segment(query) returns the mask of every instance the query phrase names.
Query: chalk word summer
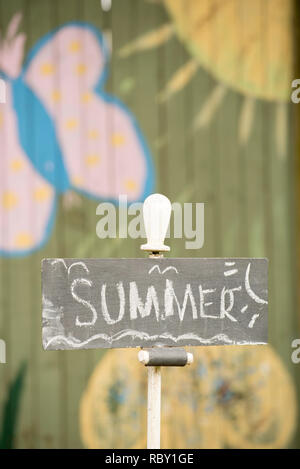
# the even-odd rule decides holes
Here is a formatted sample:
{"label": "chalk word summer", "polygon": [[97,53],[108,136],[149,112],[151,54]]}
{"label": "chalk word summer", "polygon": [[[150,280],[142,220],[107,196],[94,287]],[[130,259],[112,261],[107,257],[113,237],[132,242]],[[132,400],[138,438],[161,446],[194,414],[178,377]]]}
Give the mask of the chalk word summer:
{"label": "chalk word summer", "polygon": [[[100,203],[97,207],[96,214],[101,217],[96,226],[96,234],[100,239],[111,238],[130,238],[134,239],[141,238],[146,238],[143,216],[143,203],[135,203],[127,204],[127,195],[120,195],[117,206],[108,202]],[[166,238],[172,237],[186,240],[185,245],[185,249],[199,249],[203,247],[204,243],[204,203],[184,203],[174,202],[172,205],[172,213],[169,227]]]}

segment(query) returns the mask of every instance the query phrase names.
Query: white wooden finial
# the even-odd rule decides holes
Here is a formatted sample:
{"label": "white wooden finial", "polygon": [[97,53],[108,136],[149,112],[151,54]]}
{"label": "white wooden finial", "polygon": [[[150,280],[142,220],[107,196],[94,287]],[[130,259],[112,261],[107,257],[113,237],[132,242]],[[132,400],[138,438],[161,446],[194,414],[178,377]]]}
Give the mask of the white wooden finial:
{"label": "white wooden finial", "polygon": [[168,198],[161,194],[152,194],[145,199],[143,206],[143,212],[144,222],[147,240],[147,243],[141,246],[142,250],[157,252],[169,251],[171,249],[163,243],[166,235],[170,220],[172,207]]}

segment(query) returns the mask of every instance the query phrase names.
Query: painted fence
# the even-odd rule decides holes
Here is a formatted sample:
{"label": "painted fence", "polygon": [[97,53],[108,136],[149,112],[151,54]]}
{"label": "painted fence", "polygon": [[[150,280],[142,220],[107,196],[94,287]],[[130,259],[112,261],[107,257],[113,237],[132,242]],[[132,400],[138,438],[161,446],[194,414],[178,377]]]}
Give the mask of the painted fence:
{"label": "painted fence", "polygon": [[[178,393],[168,392],[171,404],[184,403],[177,423],[171,429],[169,407],[164,408],[165,425],[163,444],[170,447],[275,446],[299,446],[296,415],[299,370],[291,361],[291,341],[299,335],[297,295],[295,200],[296,175],[294,170],[295,110],[289,99],[293,60],[292,2],[276,0],[277,8],[272,9],[270,1],[224,2],[219,11],[216,2],[183,2],[177,1],[113,0],[111,10],[104,13],[98,0],[0,0],[0,30],[4,32],[16,13],[21,12],[23,17],[17,29],[26,34],[24,57],[44,36],[68,23],[86,22],[102,34],[108,46],[107,80],[102,89],[116,98],[115,105],[131,114],[135,142],[142,142],[135,161],[125,158],[125,168],[137,170],[136,181],[129,173],[123,190],[136,201],[154,188],[176,202],[205,202],[205,241],[202,250],[184,250],[184,240],[170,240],[172,257],[267,257],[269,261],[269,339],[271,346],[254,356],[245,349],[232,350],[213,347],[209,353],[195,348],[196,367],[191,371],[183,389],[180,371],[172,370],[165,379],[178,382]],[[31,253],[32,239],[25,236],[18,238],[19,245],[9,245],[15,224],[6,214],[16,201],[11,193],[1,198],[2,233],[8,233],[8,251],[24,256],[0,257],[0,338],[6,342],[6,364],[0,364],[0,419],[3,415],[8,384],[13,381],[22,362],[27,362],[15,442],[15,447],[72,447],[91,446],[138,447],[144,444],[145,402],[144,371],[131,351],[122,357],[122,367],[118,365],[117,352],[94,350],[46,352],[42,351],[40,266],[41,258],[140,257],[140,239],[99,240],[96,235],[98,198],[90,198],[87,189],[73,191],[84,183],[77,177],[94,173],[101,158],[107,175],[97,196],[104,200],[112,200],[121,190],[118,185],[123,168],[116,151],[122,147],[124,136],[119,130],[110,136],[111,147],[97,154],[85,139],[94,143],[109,120],[109,113],[99,128],[87,127],[72,150],[72,139],[57,138],[59,151],[71,155],[69,169],[57,179],[47,179],[40,166],[43,158],[25,145],[18,146],[28,167],[35,171],[27,177],[26,195],[31,188],[29,181],[41,176],[46,178],[48,191],[36,192],[36,201],[43,200],[52,191],[58,195],[55,216],[43,248]],[[47,135],[51,137],[50,128],[60,135],[55,110],[59,108],[64,87],[50,88],[52,104],[46,106],[39,76],[32,73],[30,85],[37,79],[36,97],[22,98],[32,129],[39,129],[38,111],[32,114],[32,100],[44,103],[48,125]],[[17,156],[9,154],[0,140],[0,159],[9,163],[13,173],[1,166],[0,181],[2,189],[9,180],[15,185],[22,165]],[[263,422],[256,421],[248,405],[253,395],[258,397]],[[79,174],[73,174],[72,151],[88,148],[75,155],[88,166],[78,166]],[[55,70],[48,60],[37,64],[46,77]],[[76,131],[76,116],[70,116],[63,130]],[[75,40],[69,43],[68,53],[73,54],[81,47]],[[90,95],[87,91],[77,111],[89,105]],[[11,70],[0,53],[0,69]],[[104,400],[96,413],[92,411],[99,396]],[[105,434],[106,422],[112,422],[112,432]],[[18,125],[22,127],[25,117],[18,113]],[[3,124],[1,117],[5,104],[0,103],[0,129]],[[252,438],[254,428],[259,428],[257,441]],[[77,72],[84,77],[85,69],[82,63]],[[280,434],[271,434],[274,427],[281,428]],[[96,118],[96,110],[88,122],[92,124]],[[21,96],[26,96],[22,77]],[[233,43],[241,45],[238,51],[231,47]],[[248,17],[249,29],[242,26]],[[59,187],[59,181],[67,181],[64,187]],[[108,142],[107,129],[103,137]]]}

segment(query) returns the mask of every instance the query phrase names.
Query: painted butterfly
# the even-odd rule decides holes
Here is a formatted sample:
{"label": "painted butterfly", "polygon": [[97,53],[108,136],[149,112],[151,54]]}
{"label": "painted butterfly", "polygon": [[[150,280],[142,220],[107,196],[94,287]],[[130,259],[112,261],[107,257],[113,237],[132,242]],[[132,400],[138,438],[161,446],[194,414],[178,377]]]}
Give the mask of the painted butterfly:
{"label": "painted butterfly", "polygon": [[0,221],[0,254],[4,256],[26,255],[39,248],[48,240],[54,222],[58,195],[72,189],[94,199],[116,200],[119,194],[126,194],[130,202],[143,199],[151,192],[153,184],[153,167],[150,153],[142,133],[133,115],[117,98],[105,92],[104,87],[107,76],[109,54],[102,35],[94,26],[79,22],[65,24],[42,38],[28,55],[26,62],[22,65],[26,36],[22,33],[17,33],[21,19],[21,14],[16,14],[8,27],[6,36],[0,41],[0,77],[6,82],[6,103],[0,105]]}

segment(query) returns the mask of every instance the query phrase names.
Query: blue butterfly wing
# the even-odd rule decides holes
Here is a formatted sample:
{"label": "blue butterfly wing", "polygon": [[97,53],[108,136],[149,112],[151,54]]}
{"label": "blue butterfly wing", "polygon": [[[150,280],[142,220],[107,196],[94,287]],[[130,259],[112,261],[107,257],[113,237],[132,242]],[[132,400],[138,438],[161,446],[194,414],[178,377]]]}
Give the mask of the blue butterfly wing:
{"label": "blue butterfly wing", "polygon": [[19,118],[14,108],[13,85],[6,81],[6,103],[0,106],[0,137],[1,147],[0,170],[1,179],[0,194],[0,256],[21,256],[29,254],[46,243],[51,233],[55,218],[57,200],[56,191],[52,186],[37,170],[26,153],[19,137]]}

